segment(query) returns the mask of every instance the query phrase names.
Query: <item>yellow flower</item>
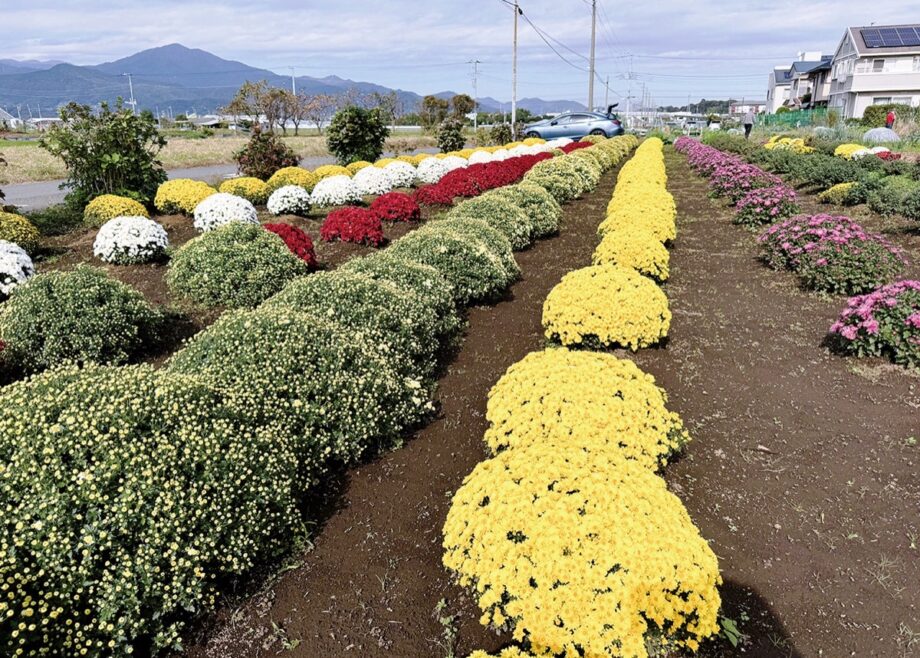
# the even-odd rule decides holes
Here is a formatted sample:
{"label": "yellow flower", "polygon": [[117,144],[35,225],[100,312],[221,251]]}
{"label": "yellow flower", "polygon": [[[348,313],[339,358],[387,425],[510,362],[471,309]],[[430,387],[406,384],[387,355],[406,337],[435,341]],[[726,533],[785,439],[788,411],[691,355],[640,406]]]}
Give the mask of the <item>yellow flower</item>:
{"label": "yellow flower", "polygon": [[192,215],[196,206],[203,200],[218,192],[214,188],[202,182],[189,179],[175,179],[164,183],[159,187],[155,197],[154,204],[158,211],[164,214],[179,214]]}
{"label": "yellow flower", "polygon": [[284,186],[293,185],[299,186],[310,192],[318,181],[318,177],[312,172],[300,167],[293,166],[283,168],[277,171],[271,176],[267,182],[268,195]]}
{"label": "yellow flower", "polygon": [[265,203],[269,195],[267,183],[255,177],[240,177],[227,180],[222,183],[219,188],[220,192],[236,195],[246,199],[257,206]]}
{"label": "yellow flower", "polygon": [[108,221],[118,216],[137,216],[149,218],[149,214],[146,208],[140,203],[130,198],[109,194],[105,194],[94,198],[85,208],[83,217],[85,225],[96,227],[101,226]]}
{"label": "yellow flower", "polygon": [[31,254],[38,248],[40,239],[40,234],[37,228],[26,218],[18,214],[5,212],[0,209],[0,240],[11,242],[16,244],[25,251]]}
{"label": "yellow flower", "polygon": [[343,175],[351,177],[353,174],[350,170],[345,167],[338,165],[323,165],[312,171],[318,180],[339,175]]}

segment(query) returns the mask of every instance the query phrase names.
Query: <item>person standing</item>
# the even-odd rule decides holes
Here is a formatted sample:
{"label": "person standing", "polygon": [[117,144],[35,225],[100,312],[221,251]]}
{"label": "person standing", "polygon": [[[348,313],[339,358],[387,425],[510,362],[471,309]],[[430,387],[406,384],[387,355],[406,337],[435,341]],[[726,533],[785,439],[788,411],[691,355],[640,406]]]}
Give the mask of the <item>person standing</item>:
{"label": "person standing", "polygon": [[893,126],[896,119],[896,114],[892,108],[887,114],[886,119],[886,128],[893,129]]}
{"label": "person standing", "polygon": [[752,109],[748,109],[743,118],[742,123],[744,127],[745,137],[748,140],[755,122],[755,116]]}

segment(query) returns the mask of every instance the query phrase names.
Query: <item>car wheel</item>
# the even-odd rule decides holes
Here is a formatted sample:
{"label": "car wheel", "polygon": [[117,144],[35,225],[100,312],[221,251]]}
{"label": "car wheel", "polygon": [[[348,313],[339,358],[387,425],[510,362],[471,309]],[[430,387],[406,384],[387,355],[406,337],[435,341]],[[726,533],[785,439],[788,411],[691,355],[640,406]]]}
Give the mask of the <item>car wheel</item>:
{"label": "car wheel", "polygon": [[525,137],[530,138],[540,138],[540,136],[538,132],[534,131],[528,131],[525,135]]}
{"label": "car wheel", "polygon": [[591,135],[596,136],[605,136],[606,138],[606,133],[601,129],[595,129],[590,132]]}

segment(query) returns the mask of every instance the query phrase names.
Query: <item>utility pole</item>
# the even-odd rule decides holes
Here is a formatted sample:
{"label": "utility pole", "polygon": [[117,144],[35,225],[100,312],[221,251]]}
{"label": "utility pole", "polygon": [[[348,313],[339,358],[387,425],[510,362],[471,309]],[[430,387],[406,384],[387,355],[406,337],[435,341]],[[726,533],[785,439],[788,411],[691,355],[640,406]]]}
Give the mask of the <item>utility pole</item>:
{"label": "utility pole", "polygon": [[292,95],[296,96],[295,70],[295,67],[291,66],[292,67],[287,67],[290,69],[291,73]]}
{"label": "utility pole", "polygon": [[482,63],[480,60],[471,60],[467,63],[473,64],[473,73],[472,80],[473,84],[474,116],[474,130],[478,129],[478,65]]}
{"label": "utility pole", "polygon": [[590,56],[589,75],[588,102],[588,111],[594,111],[594,89],[595,67],[596,33],[597,0],[592,0],[592,19],[591,42]]}
{"label": "utility pole", "polygon": [[517,72],[518,17],[521,12],[519,5],[519,0],[514,0],[514,18],[513,41],[513,55],[512,78],[511,120],[512,134],[514,139],[515,134],[516,118]]}
{"label": "utility pole", "polygon": [[609,83],[609,75],[607,75],[605,83],[605,98],[604,109],[606,112],[609,107],[609,90],[610,92]]}
{"label": "utility pole", "polygon": [[130,95],[130,99],[129,103],[132,107],[132,112],[135,116],[137,114],[136,109],[136,101],[134,96],[133,87],[132,74],[128,73],[123,73],[123,77],[124,76],[128,77]]}
{"label": "utility pole", "polygon": [[41,110],[40,103],[41,102],[37,103],[38,107],[39,118],[40,120],[42,119],[42,115]]}

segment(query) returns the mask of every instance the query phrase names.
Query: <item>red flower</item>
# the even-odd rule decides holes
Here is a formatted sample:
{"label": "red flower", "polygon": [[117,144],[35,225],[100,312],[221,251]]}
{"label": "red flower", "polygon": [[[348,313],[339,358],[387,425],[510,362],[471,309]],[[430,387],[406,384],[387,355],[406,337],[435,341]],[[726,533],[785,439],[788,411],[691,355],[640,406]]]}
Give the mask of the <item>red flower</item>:
{"label": "red flower", "polygon": [[563,152],[567,154],[580,149],[587,148],[593,145],[589,142],[575,142],[559,147]]}
{"label": "red flower", "polygon": [[306,262],[311,271],[315,270],[318,265],[313,243],[310,237],[301,229],[291,225],[283,223],[269,223],[262,226],[267,230],[277,235],[281,238],[292,253]]}
{"label": "red flower", "polygon": [[452,205],[455,197],[474,197],[486,191],[511,184],[520,180],[536,163],[554,157],[549,152],[535,155],[528,155],[511,158],[507,160],[476,164],[449,172],[437,183],[420,187],[415,194],[416,202],[427,205]]}
{"label": "red flower", "polygon": [[320,235],[323,240],[330,242],[337,239],[342,241],[373,246],[378,246],[384,242],[381,220],[370,209],[357,207],[346,207],[329,213],[320,230]]}
{"label": "red flower", "polygon": [[408,194],[400,192],[390,192],[375,199],[370,207],[371,212],[382,221],[418,221],[421,216],[419,205],[413,197]]}

